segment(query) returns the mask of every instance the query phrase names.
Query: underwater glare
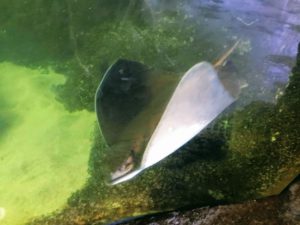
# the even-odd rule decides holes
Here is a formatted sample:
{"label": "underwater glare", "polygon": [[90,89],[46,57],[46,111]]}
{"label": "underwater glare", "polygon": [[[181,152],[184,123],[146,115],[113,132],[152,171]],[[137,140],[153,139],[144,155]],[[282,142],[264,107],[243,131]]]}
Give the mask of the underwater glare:
{"label": "underwater glare", "polygon": [[1,128],[0,141],[0,224],[23,224],[30,218],[47,214],[64,207],[70,194],[83,186],[87,178],[87,166],[89,151],[87,146],[91,146],[91,133],[93,129],[94,118],[93,114],[84,110],[70,113],[56,100],[53,90],[54,86],[65,82],[65,77],[50,70],[46,72],[41,70],[28,68],[10,63],[0,63],[0,70],[0,124]]}
{"label": "underwater glare", "polygon": [[[0,0],[0,225],[100,225],[173,210],[208,207],[238,203],[244,206],[245,202],[265,198],[273,195],[275,199],[300,175],[300,0],[136,0],[63,0],[59,1],[43,0]],[[289,213],[279,213],[289,207],[279,203],[272,206],[279,216],[266,215],[267,218],[281,218],[277,224],[300,224],[300,214],[298,209],[289,209]],[[246,216],[237,209],[235,218],[241,218],[240,223],[223,223],[237,225],[250,223],[246,219],[263,224],[276,224],[268,220],[263,222],[261,217],[253,218],[254,212]],[[194,223],[212,225],[211,214],[207,216],[200,213]],[[286,215],[293,215],[287,222]],[[158,223],[154,215],[152,223]]]}

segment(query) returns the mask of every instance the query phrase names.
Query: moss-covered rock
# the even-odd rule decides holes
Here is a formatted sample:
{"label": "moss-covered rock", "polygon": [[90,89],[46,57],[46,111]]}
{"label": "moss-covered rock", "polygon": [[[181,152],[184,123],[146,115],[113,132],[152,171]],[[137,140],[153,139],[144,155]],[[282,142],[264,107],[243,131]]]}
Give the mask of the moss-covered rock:
{"label": "moss-covered rock", "polygon": [[124,221],[119,224],[134,225],[156,224],[159,225],[180,224],[185,225],[193,224],[206,225],[219,225],[223,224],[230,225],[246,225],[251,224],[255,225],[264,224],[280,225],[285,224],[300,224],[299,214],[300,216],[300,183],[298,178],[289,188],[279,195],[265,198],[258,200],[252,200],[237,204],[224,205],[212,207],[197,208],[190,210],[184,210],[148,216],[140,218]]}

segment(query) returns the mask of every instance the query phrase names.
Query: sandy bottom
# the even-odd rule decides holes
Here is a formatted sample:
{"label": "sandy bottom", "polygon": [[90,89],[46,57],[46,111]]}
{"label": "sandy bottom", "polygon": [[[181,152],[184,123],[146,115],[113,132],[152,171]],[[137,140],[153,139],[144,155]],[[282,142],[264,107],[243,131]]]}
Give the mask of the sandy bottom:
{"label": "sandy bottom", "polygon": [[64,76],[53,72],[44,72],[40,70],[34,70],[9,63],[0,63],[0,70],[0,225],[17,225],[26,223],[31,219],[61,209],[70,195],[83,186],[88,176],[87,170],[89,153],[92,142],[92,133],[94,128],[95,118],[94,112],[80,111],[71,113],[65,110],[64,106],[56,100],[53,90],[53,86],[66,82]]}

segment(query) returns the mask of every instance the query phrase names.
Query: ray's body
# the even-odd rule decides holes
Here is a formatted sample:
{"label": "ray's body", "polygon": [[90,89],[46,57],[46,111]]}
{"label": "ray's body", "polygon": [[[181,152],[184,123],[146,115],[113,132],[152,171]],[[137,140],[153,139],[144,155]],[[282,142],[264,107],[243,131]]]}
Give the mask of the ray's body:
{"label": "ray's body", "polygon": [[152,69],[140,63],[127,60],[119,60],[109,68],[100,84],[96,94],[96,110],[100,127],[107,142],[112,148],[107,152],[106,159],[110,174],[110,179],[113,184],[125,181],[133,177],[144,169],[156,163],[178,149],[203,129],[229,105],[238,97],[241,88],[240,81],[223,73],[219,76],[217,72],[237,46],[239,42],[238,40],[213,66],[206,62],[199,63],[194,66],[182,76]]}

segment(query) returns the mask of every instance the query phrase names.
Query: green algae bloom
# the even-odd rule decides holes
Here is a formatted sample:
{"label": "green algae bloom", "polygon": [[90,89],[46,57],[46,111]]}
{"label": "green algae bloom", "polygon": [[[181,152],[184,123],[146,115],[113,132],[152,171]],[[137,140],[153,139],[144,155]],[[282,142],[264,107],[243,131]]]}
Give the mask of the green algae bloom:
{"label": "green algae bloom", "polygon": [[21,224],[32,217],[39,216],[58,210],[65,206],[70,194],[84,185],[87,178],[87,167],[89,152],[87,146],[91,145],[91,133],[93,129],[95,118],[94,114],[87,111],[68,112],[61,103],[57,102],[53,90],[54,86],[65,82],[65,77],[50,70],[44,74],[41,70],[29,69],[6,62],[0,64],[0,93],[1,97],[0,120],[1,129],[0,140],[0,175],[1,179],[0,192],[0,224],[7,225]]}

